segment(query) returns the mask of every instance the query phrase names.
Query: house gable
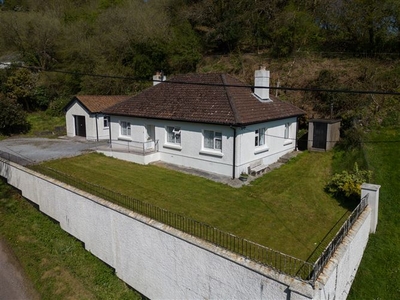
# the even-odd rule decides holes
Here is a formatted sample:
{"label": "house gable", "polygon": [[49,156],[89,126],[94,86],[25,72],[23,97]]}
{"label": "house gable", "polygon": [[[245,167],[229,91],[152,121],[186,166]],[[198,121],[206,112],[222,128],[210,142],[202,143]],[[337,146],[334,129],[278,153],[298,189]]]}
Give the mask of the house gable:
{"label": "house gable", "polygon": [[99,113],[108,108],[129,98],[131,96],[123,95],[115,95],[111,96],[105,95],[75,95],[72,99],[65,107],[64,111],[68,111],[77,101],[84,109],[86,109],[89,114],[95,113]]}

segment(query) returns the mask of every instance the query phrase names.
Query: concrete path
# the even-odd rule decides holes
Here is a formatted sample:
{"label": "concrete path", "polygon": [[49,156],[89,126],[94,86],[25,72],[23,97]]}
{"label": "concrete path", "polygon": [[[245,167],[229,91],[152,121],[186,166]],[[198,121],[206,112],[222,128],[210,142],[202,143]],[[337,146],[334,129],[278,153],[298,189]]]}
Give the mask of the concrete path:
{"label": "concrete path", "polygon": [[30,281],[26,279],[21,267],[19,263],[11,251],[7,246],[4,240],[3,241],[0,236],[0,300],[35,300],[39,298]]}

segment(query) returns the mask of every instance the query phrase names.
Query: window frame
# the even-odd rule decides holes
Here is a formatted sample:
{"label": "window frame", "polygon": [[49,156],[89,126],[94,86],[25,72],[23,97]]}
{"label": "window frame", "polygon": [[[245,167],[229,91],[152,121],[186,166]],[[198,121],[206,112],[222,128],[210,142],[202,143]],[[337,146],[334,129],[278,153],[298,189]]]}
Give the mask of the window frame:
{"label": "window frame", "polygon": [[[206,129],[208,130],[203,130],[203,141],[202,145],[204,150],[207,151],[215,151],[222,152],[222,132],[218,131],[210,130]],[[212,141],[212,147],[210,147],[206,145],[206,139],[210,141]],[[206,136],[206,132],[210,133],[210,136]],[[217,145],[220,145],[220,147],[217,147]],[[212,138],[211,136],[212,134]]]}
{"label": "window frame", "polygon": [[127,137],[131,138],[131,123],[127,121],[121,121],[119,122],[120,128],[120,136],[123,137]]}
{"label": "window frame", "polygon": [[109,129],[110,123],[110,116],[103,116],[103,128],[107,129],[108,127]]}
{"label": "window frame", "polygon": [[284,126],[285,126],[284,129],[284,133],[283,140],[284,138],[283,146],[288,145],[293,143],[293,141],[290,137],[291,130],[290,130],[292,123],[288,122],[286,122]]}
{"label": "window frame", "polygon": [[[255,135],[255,147],[258,148],[263,147],[267,147],[266,138],[267,128],[265,127],[260,127],[262,128],[258,128],[254,131]],[[262,132],[264,133],[261,133]]]}
{"label": "window frame", "polygon": [[[166,126],[166,143],[172,145],[181,146],[182,141],[182,137],[181,126]],[[172,140],[170,137],[171,133],[172,135]],[[171,129],[173,130],[170,130]]]}

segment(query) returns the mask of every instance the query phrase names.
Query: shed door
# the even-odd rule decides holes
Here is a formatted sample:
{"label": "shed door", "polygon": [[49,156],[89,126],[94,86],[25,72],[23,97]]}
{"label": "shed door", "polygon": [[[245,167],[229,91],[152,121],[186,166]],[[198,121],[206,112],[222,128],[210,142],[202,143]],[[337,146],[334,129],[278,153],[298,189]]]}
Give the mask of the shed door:
{"label": "shed door", "polygon": [[86,129],[85,120],[85,116],[74,116],[75,118],[75,135],[78,136],[86,137]]}
{"label": "shed door", "polygon": [[316,123],[318,122],[314,123],[313,142],[313,148],[326,149],[327,133],[327,123]]}

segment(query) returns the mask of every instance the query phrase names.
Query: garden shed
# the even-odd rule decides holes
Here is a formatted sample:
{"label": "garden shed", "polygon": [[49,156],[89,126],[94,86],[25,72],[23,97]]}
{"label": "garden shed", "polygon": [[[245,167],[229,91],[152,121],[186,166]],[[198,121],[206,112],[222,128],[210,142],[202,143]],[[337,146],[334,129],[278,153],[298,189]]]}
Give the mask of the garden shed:
{"label": "garden shed", "polygon": [[324,150],[326,151],[332,149],[339,140],[340,138],[340,129],[341,119],[313,119],[309,121],[308,138],[308,150]]}

